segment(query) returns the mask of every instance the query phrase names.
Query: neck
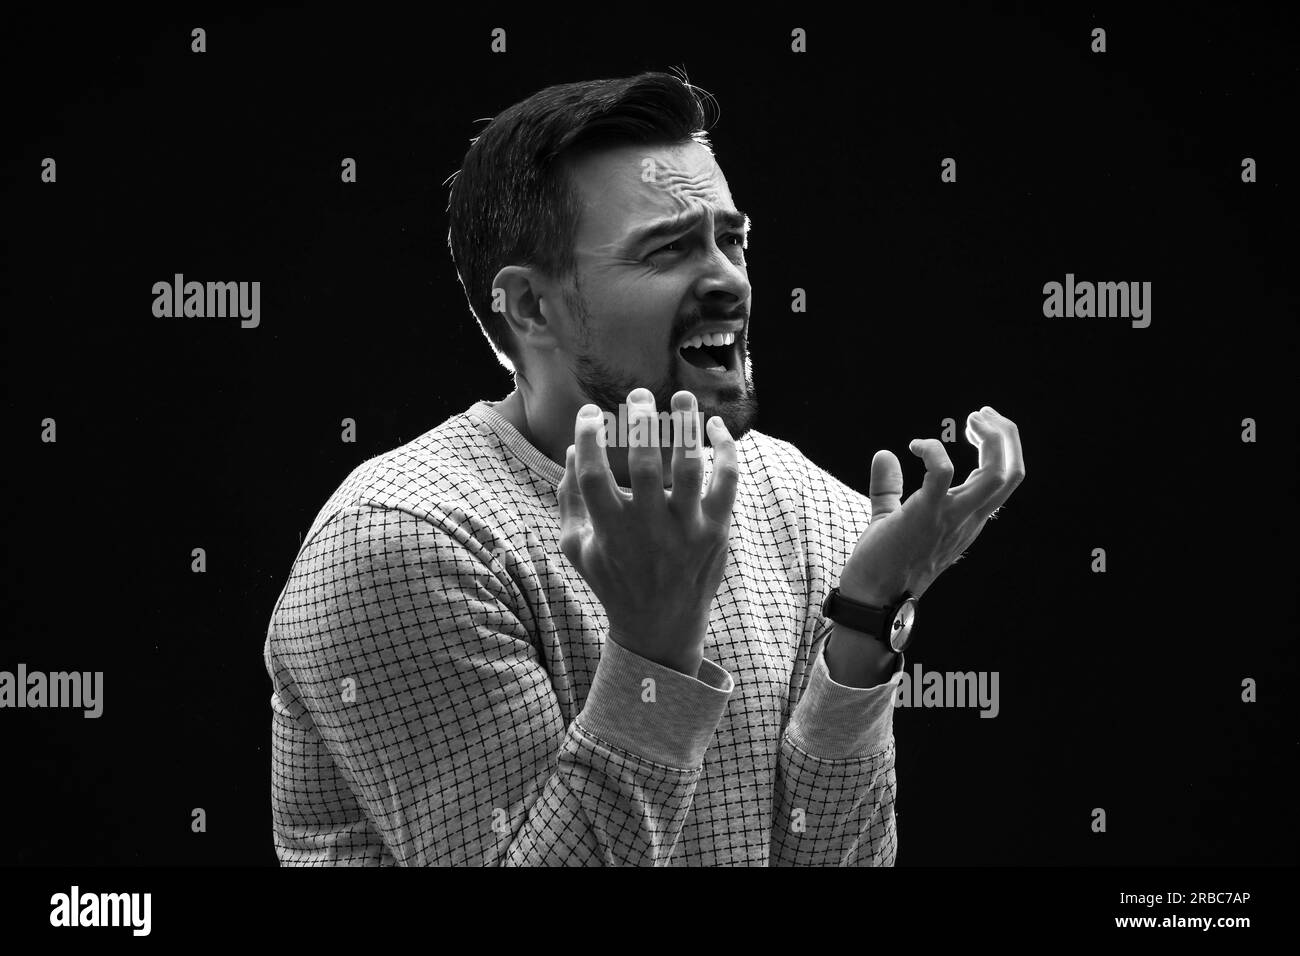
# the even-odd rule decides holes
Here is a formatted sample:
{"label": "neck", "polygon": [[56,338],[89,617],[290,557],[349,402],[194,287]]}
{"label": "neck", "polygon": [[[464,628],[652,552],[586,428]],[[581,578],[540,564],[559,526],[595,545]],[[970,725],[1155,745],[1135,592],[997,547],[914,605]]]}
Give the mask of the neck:
{"label": "neck", "polygon": [[[568,446],[574,443],[574,427],[578,411],[587,402],[582,400],[567,400],[548,405],[538,400],[537,396],[517,381],[515,390],[497,405],[495,410],[504,418],[531,444],[554,462],[564,466]],[[605,450],[616,484],[625,488],[630,486],[626,448],[607,445]],[[663,459],[664,487],[671,487],[671,449],[662,449]]]}

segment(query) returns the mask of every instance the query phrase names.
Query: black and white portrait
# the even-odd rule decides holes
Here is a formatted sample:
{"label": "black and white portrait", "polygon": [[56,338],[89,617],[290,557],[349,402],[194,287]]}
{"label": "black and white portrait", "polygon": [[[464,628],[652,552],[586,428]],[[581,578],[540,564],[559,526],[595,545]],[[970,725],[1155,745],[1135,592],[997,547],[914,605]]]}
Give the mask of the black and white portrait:
{"label": "black and white portrait", "polygon": [[[0,671],[0,729],[11,770],[10,915],[45,932],[192,938],[230,892],[289,933],[352,921],[388,933],[408,913],[469,913],[425,884],[304,883],[297,868],[864,868],[839,904],[800,882],[810,904],[879,921],[1063,923],[1112,935],[1165,926],[1221,935],[1261,927],[1277,867],[1294,866],[1295,504],[1293,153],[1295,25],[1284,10],[891,11],[412,11],[289,9],[13,13],[5,41],[12,105],[5,177],[9,600]],[[706,903],[707,911],[745,921],[753,907]]]}

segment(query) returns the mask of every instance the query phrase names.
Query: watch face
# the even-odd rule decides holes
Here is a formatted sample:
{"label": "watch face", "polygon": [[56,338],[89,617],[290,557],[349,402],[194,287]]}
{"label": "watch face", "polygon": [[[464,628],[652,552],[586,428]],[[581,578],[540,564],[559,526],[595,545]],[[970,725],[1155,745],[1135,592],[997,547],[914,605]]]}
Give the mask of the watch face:
{"label": "watch face", "polygon": [[894,616],[889,635],[889,642],[894,651],[902,653],[910,642],[911,634],[915,616],[915,599],[909,598],[900,605]]}

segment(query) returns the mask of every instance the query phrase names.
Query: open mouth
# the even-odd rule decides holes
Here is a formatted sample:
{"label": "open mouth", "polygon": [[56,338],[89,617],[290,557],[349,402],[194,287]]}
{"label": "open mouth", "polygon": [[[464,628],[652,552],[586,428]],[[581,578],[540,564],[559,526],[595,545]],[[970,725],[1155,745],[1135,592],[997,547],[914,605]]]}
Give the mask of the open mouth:
{"label": "open mouth", "polygon": [[705,371],[723,374],[737,370],[739,364],[738,353],[737,332],[718,332],[691,336],[683,342],[678,352],[687,364]]}

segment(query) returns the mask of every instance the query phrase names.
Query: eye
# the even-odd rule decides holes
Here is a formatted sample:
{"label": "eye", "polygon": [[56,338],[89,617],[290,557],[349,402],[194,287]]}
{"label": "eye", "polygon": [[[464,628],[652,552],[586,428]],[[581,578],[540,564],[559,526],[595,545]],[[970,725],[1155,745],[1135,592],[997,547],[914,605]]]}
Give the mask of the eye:
{"label": "eye", "polygon": [[[741,233],[728,233],[722,237],[724,242],[728,240],[736,240],[732,248],[745,248],[746,236]],[[672,248],[680,245],[685,241],[682,239],[678,239],[663,246],[651,253],[650,256],[652,257],[664,252],[672,252],[681,250]]]}

